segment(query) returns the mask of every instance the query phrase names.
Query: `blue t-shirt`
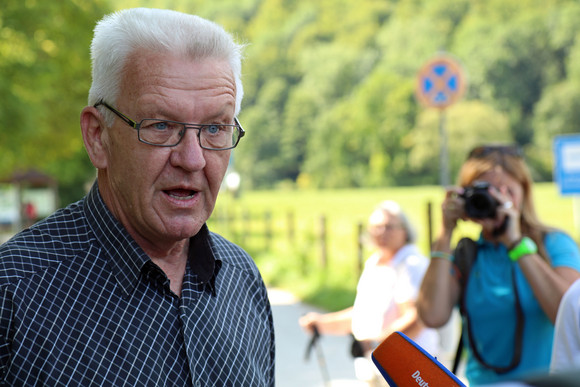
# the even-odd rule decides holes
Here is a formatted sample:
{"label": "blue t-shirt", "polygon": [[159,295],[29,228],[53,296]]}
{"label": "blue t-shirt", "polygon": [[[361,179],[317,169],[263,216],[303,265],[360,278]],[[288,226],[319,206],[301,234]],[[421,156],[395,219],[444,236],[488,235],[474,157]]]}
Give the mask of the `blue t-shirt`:
{"label": "blue t-shirt", "polygon": [[[517,263],[513,263],[508,257],[506,247],[502,244],[494,245],[481,237],[478,241],[478,254],[470,274],[466,295],[466,303],[475,343],[485,362],[494,366],[508,366],[513,358],[515,333],[517,320],[512,278],[512,271],[515,270],[516,283],[520,301],[524,314],[524,328],[521,361],[517,367],[507,373],[499,374],[481,365],[473,355],[470,341],[465,334],[466,346],[468,353],[466,369],[466,375],[471,385],[495,383],[501,381],[521,379],[537,373],[547,373],[549,369],[554,330],[554,326],[543,311],[534,295],[531,287]],[[569,267],[580,272],[580,253],[576,244],[566,233],[556,231],[547,234],[544,241],[552,267]],[[467,332],[464,319],[464,332]]]}

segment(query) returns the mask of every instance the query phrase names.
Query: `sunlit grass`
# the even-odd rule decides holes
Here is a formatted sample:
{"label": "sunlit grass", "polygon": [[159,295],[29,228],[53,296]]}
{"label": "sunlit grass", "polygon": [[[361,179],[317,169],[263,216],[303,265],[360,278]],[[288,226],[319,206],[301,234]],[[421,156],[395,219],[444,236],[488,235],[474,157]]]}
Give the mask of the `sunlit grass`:
{"label": "sunlit grass", "polygon": [[[268,285],[281,287],[291,291],[300,298],[331,310],[338,309],[352,304],[359,273],[357,235],[359,224],[364,226],[368,216],[378,202],[389,199],[397,201],[405,210],[418,231],[418,246],[427,255],[429,248],[429,222],[432,226],[431,232],[434,238],[439,231],[440,215],[440,203],[444,195],[443,188],[436,186],[421,186],[378,189],[312,190],[284,190],[243,192],[236,200],[226,192],[222,192],[210,223],[210,228],[241,245],[253,256]],[[577,240],[578,230],[575,225],[573,198],[560,196],[556,186],[550,183],[536,184],[534,191],[536,205],[540,218],[550,225],[563,229]],[[322,216],[326,219],[327,267],[323,268],[320,238]],[[455,236],[456,240],[463,236],[476,236],[477,228],[470,224],[461,224]],[[266,218],[271,223],[272,237],[269,245],[264,237]],[[289,234],[288,226],[291,222],[295,228],[293,239]],[[367,258],[370,252],[366,247],[363,252],[363,259]],[[234,221],[226,221],[226,215],[234,217]],[[429,214],[429,204],[431,208],[431,218]]]}

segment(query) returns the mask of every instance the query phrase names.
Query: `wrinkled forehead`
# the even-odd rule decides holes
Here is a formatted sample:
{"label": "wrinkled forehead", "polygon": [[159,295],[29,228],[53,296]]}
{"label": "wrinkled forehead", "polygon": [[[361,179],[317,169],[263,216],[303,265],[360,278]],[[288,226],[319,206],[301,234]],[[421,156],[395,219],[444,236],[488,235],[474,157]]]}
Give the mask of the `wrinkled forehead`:
{"label": "wrinkled forehead", "polygon": [[236,89],[234,77],[231,67],[226,60],[212,57],[196,59],[174,55],[170,55],[152,52],[134,52],[125,64],[121,81],[121,91],[126,96],[137,93],[141,93],[143,89],[154,87],[160,88],[161,93],[164,86],[175,90],[192,88],[197,89],[211,88],[216,80],[225,80],[226,85],[232,89]]}
{"label": "wrinkled forehead", "polygon": [[144,118],[162,118],[185,122],[192,122],[202,120],[225,119],[231,119],[234,114],[236,98],[236,85],[233,74],[228,62],[214,58],[208,58],[197,61],[185,58],[152,55],[146,58],[142,57],[135,61],[133,66],[127,69],[126,75],[123,79],[119,99],[116,103],[119,109],[128,114],[133,114],[137,119]]}

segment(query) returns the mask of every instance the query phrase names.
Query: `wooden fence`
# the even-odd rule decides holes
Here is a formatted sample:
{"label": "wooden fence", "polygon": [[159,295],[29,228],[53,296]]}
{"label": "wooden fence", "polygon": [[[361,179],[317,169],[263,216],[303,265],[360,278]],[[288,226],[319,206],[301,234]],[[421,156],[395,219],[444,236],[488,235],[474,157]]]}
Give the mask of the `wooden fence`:
{"label": "wooden fence", "polygon": [[[293,248],[299,243],[303,245],[308,244],[308,249],[314,251],[320,267],[326,270],[332,260],[330,256],[329,240],[332,235],[332,231],[329,227],[329,217],[325,214],[321,214],[310,227],[305,227],[297,230],[297,221],[294,212],[289,211],[282,215],[278,212],[276,217],[271,210],[255,211],[242,210],[239,212],[231,211],[215,211],[209,222],[211,230],[217,232],[237,244],[247,249],[273,251],[277,248]],[[359,276],[362,272],[365,256],[365,225],[359,222],[352,225],[352,235],[354,242],[355,250],[348,255],[356,257],[355,266]],[[432,241],[432,218],[431,214],[432,208],[431,203],[427,203],[426,216],[428,224],[428,240]]]}

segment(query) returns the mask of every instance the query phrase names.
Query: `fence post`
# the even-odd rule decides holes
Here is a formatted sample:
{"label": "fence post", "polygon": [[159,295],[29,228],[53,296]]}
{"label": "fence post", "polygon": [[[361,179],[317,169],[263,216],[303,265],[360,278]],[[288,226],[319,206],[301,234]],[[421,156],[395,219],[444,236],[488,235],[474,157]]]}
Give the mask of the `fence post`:
{"label": "fence post", "polygon": [[227,223],[226,221],[228,233],[229,232],[234,238],[239,238],[238,228],[237,227],[236,228],[237,214],[234,208],[230,208],[227,212]]}
{"label": "fence post", "polygon": [[323,269],[327,269],[328,262],[327,249],[327,234],[326,217],[327,216],[323,215],[320,218],[320,240],[321,256],[321,260]]}
{"label": "fence post", "polygon": [[272,229],[272,223],[271,225],[272,216],[270,211],[266,211],[264,215],[265,242],[265,247],[268,252],[271,248],[272,236],[273,236]]}
{"label": "fence post", "polygon": [[242,214],[241,236],[242,245],[245,245],[250,234],[251,226],[251,218],[248,210],[244,210]]}
{"label": "fence post", "polygon": [[287,214],[288,241],[291,246],[294,244],[295,236],[295,224],[294,219],[295,219],[293,211],[289,211]]}
{"label": "fence post", "polygon": [[357,225],[357,233],[356,231],[357,237],[357,266],[359,278],[362,274],[363,266],[363,233],[364,233],[363,229],[363,225],[360,221]]}
{"label": "fence post", "polygon": [[433,237],[432,232],[433,234],[432,225],[432,205],[431,201],[428,201],[427,206],[427,213],[428,233],[428,249],[429,253],[431,252],[431,248],[433,241]]}

